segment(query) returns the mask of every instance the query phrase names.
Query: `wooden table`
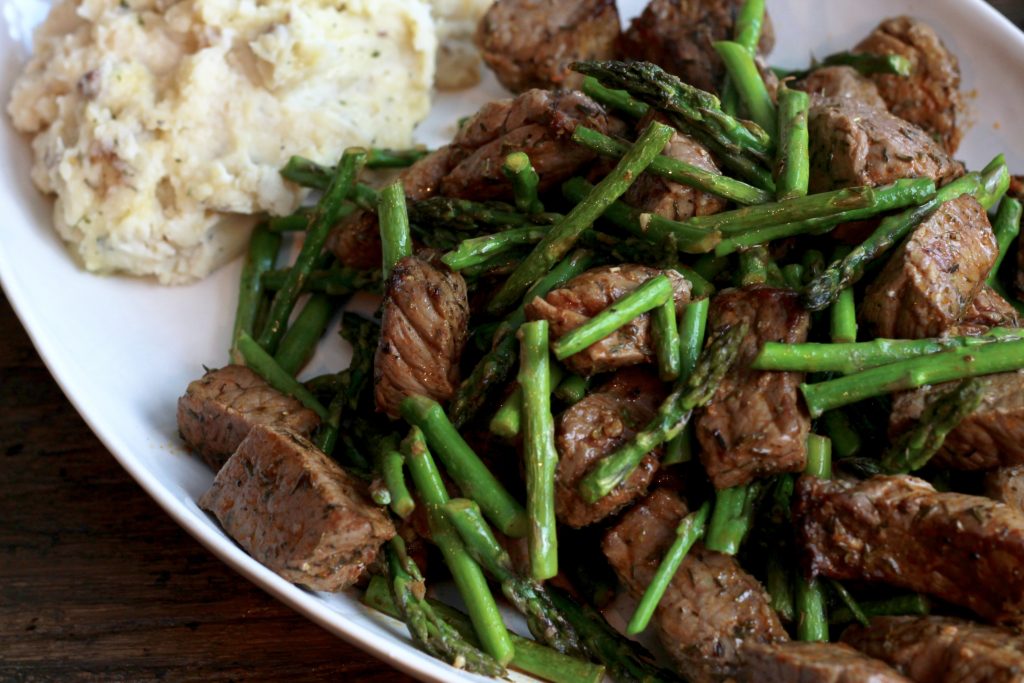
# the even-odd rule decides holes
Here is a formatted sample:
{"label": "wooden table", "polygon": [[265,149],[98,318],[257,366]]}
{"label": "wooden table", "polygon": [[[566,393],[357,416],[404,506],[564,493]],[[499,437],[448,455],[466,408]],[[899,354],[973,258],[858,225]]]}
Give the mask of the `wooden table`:
{"label": "wooden table", "polygon": [[[0,296],[0,549],[0,681],[194,680],[198,681],[309,680],[405,681],[410,679],[304,619],[233,572],[173,523],[117,464],[74,411],[44,367],[4,297]],[[1024,0],[996,0],[992,2],[1019,25],[1024,25]]]}

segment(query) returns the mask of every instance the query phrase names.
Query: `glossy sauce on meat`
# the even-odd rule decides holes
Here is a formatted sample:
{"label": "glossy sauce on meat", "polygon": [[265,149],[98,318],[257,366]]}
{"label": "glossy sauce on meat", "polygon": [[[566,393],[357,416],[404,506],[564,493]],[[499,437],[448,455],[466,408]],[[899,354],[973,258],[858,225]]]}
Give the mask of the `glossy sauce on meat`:
{"label": "glossy sauce on meat", "polygon": [[1003,503],[1014,509],[1024,513],[1024,464],[997,468],[985,474],[984,488],[986,496]]}
{"label": "glossy sauce on meat", "polygon": [[793,641],[773,644],[751,643],[745,645],[742,652],[743,664],[736,678],[739,683],[908,683],[909,680],[880,660],[871,658],[844,644],[817,642],[797,642]]}

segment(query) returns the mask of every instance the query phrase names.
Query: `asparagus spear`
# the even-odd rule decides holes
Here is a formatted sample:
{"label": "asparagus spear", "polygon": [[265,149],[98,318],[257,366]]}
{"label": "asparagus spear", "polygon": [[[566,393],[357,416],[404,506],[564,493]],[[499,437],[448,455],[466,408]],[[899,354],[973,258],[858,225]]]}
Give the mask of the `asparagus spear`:
{"label": "asparagus spear", "polygon": [[565,654],[580,653],[582,645],[575,629],[554,605],[546,589],[538,580],[516,575],[507,552],[503,549],[484,519],[477,504],[469,499],[453,499],[443,506],[443,511],[462,539],[470,555],[498,581],[506,598],[526,617],[531,633],[540,641]]}
{"label": "asparagus spear", "polygon": [[538,197],[538,190],[539,176],[532,165],[529,157],[526,153],[519,151],[508,155],[503,166],[503,172],[513,183],[516,210],[526,214],[532,214],[541,213],[544,208]]}
{"label": "asparagus spear", "polygon": [[942,446],[947,435],[956,428],[958,424],[979,406],[983,397],[984,385],[976,379],[969,379],[961,382],[951,391],[934,396],[928,401],[916,425],[910,430],[896,439],[881,459],[882,470],[891,473],[908,473],[921,469]]}
{"label": "asparagus spear", "polygon": [[633,439],[599,462],[580,482],[579,489],[584,500],[591,504],[606,495],[630,475],[645,455],[658,446],[680,434],[688,421],[693,409],[709,402],[722,378],[734,361],[747,328],[742,326],[723,328],[712,335],[705,350],[698,359],[696,366],[685,382],[677,382],[676,388],[659,408],[658,413]]}
{"label": "asparagus spear", "polygon": [[[926,597],[919,594],[912,594],[885,599],[859,602],[860,614],[869,619],[876,616],[903,615],[928,615],[930,611],[930,606]],[[859,619],[849,607],[841,607],[829,612],[829,624],[845,624]]]}
{"label": "asparagus spear", "polygon": [[273,358],[251,337],[243,331],[237,340],[236,347],[247,366],[263,378],[273,388],[298,400],[306,407],[313,411],[325,422],[330,418],[326,409],[306,387],[300,383],[289,373],[280,367]]}
{"label": "asparagus spear", "polygon": [[782,267],[782,273],[783,279],[787,287],[794,290],[800,290],[803,286],[803,282],[804,270],[802,264],[792,263]]}
{"label": "asparagus spear", "polygon": [[342,315],[341,336],[352,345],[352,357],[349,367],[337,375],[338,383],[334,397],[327,408],[328,418],[317,436],[316,445],[327,454],[331,454],[334,450],[343,411],[347,408],[351,411],[356,411],[362,394],[372,374],[373,357],[378,344],[379,326],[375,323],[345,311]]}
{"label": "asparagus spear", "polygon": [[258,334],[255,325],[257,313],[263,294],[262,275],[273,267],[280,249],[281,237],[268,230],[266,224],[261,223],[253,230],[244,266],[240,277],[239,295],[232,335],[232,346],[230,354],[233,363],[240,363],[242,359],[237,347],[237,340],[243,332],[250,335]]}
{"label": "asparagus spear", "polygon": [[335,311],[335,305],[327,295],[318,293],[311,296],[293,323],[283,336],[277,352],[274,357],[280,367],[289,374],[295,375],[310,358]]}
{"label": "asparagus spear", "polygon": [[632,97],[627,91],[604,87],[595,77],[585,76],[583,83],[582,91],[596,101],[608,108],[622,112],[634,119],[641,119],[648,113],[650,106]]}
{"label": "asparagus spear", "polygon": [[378,210],[383,260],[383,279],[386,283],[396,263],[403,258],[412,254],[412,242],[409,225],[404,189],[400,181],[396,181],[383,189],[379,196]]}
{"label": "asparagus spear", "polygon": [[[797,638],[802,641],[828,641],[828,624],[824,589],[819,578],[808,579],[800,574],[796,580]],[[806,474],[826,479],[831,476],[831,444],[828,439],[814,434],[809,434],[807,444],[807,459]]]}
{"label": "asparagus spear", "polygon": [[285,283],[275,295],[268,315],[268,319],[258,338],[259,345],[270,353],[275,352],[295,303],[326,241],[329,231],[337,221],[338,212],[344,201],[352,192],[358,173],[365,161],[366,151],[360,148],[349,148],[344,154],[336,172],[314,211],[305,240],[294,265],[289,271]]}
{"label": "asparagus spear", "polygon": [[743,45],[732,41],[717,41],[712,45],[725,64],[729,77],[729,81],[736,89],[742,102],[753,120],[772,138],[776,136],[778,128],[778,117],[775,105],[754,60],[754,54]]}
{"label": "asparagus spear", "polygon": [[[411,222],[429,230],[444,229],[465,232],[478,231],[490,228],[522,227],[545,216],[528,216],[517,211],[514,206],[501,202],[491,201],[485,202],[439,196],[409,203],[408,211]],[[554,219],[555,215],[548,217]]]}
{"label": "asparagus spear", "polygon": [[[285,216],[275,216],[268,219],[265,223],[265,229],[275,233],[293,232],[303,230],[305,230],[308,226],[312,211],[306,207],[302,207],[292,214]],[[339,218],[343,218],[356,210],[355,205],[347,204],[343,210],[339,213]]]}
{"label": "asparagus spear", "polygon": [[503,533],[515,538],[526,536],[528,529],[528,520],[525,510],[484,465],[448,419],[439,404],[425,396],[409,396],[400,403],[400,411],[404,419],[421,430],[432,447],[438,454],[448,473],[466,495],[480,503],[486,515]]}
{"label": "asparagus spear", "polygon": [[807,195],[810,169],[808,119],[810,104],[810,96],[805,92],[791,89],[782,84],[778,92],[778,124],[779,138],[775,161],[776,199],[782,201]]}
{"label": "asparagus spear", "polygon": [[467,552],[458,535],[440,509],[449,500],[444,483],[428,450],[422,431],[414,426],[402,445],[407,464],[419,496],[427,508],[431,539],[440,550],[469,612],[475,630],[483,649],[502,665],[507,664],[514,654],[514,648],[480,567]]}
{"label": "asparagus spear", "polygon": [[752,248],[740,253],[739,286],[745,286],[768,283],[768,268],[769,258],[767,249],[762,246]]}
{"label": "asparagus spear", "polygon": [[714,511],[709,524],[705,546],[709,549],[735,556],[752,526],[756,503],[761,493],[761,485],[758,481],[748,484],[720,490],[716,492]]}
{"label": "asparagus spear", "polygon": [[635,318],[672,300],[673,294],[671,282],[666,275],[657,275],[622,297],[584,323],[565,334],[552,344],[552,349],[557,359],[562,360],[582,351],[606,337]]}
{"label": "asparagus spear", "polygon": [[683,223],[688,227],[719,231],[727,237],[740,235],[751,230],[812,219],[838,216],[845,212],[876,207],[890,198],[878,195],[882,188],[857,187],[838,190],[755,206],[751,206],[710,215],[693,217]]}
{"label": "asparagus spear", "polygon": [[502,386],[508,379],[517,358],[516,332],[525,321],[524,305],[538,296],[543,296],[587,269],[593,261],[593,255],[590,251],[579,249],[572,253],[533,286],[523,299],[523,304],[510,314],[499,329],[493,349],[480,360],[466,379],[460,384],[450,404],[451,422],[459,428],[474,417],[495,389]]}
{"label": "asparagus spear", "polygon": [[410,166],[430,153],[427,149],[419,148],[405,149],[369,148],[366,163],[367,168],[401,168]]}
{"label": "asparagus spear", "polygon": [[863,75],[884,74],[891,74],[906,77],[912,74],[912,65],[909,59],[901,55],[894,54],[882,55],[863,53],[839,52],[826,57],[820,62],[824,66],[851,66]]}
{"label": "asparagus spear", "polygon": [[710,504],[706,501],[698,510],[688,515],[681,521],[676,530],[676,538],[664,556],[655,574],[635,610],[627,626],[627,635],[636,635],[645,630],[668,586],[685,557],[694,544],[704,535]]}
{"label": "asparagus spear", "polygon": [[398,617],[406,624],[415,643],[429,654],[450,664],[472,672],[494,677],[504,677],[507,673],[504,667],[493,658],[469,643],[451,626],[437,615],[431,605],[422,597],[424,581],[415,562],[408,557],[403,540],[396,535],[385,548],[392,602]]}
{"label": "asparagus spear", "polygon": [[858,603],[844,586],[839,582],[835,580],[829,580],[829,584],[833,589],[855,620],[867,628],[870,624],[868,618]]}
{"label": "asparagus spear", "polygon": [[552,229],[506,281],[488,305],[488,311],[493,314],[501,313],[517,300],[573,247],[582,233],[617,199],[621,196],[665,146],[673,132],[671,128],[655,121],[650,124],[635,145],[594,189],[587,198],[578,204],[559,222]]}
{"label": "asparagus spear", "polygon": [[[660,154],[651,162],[648,171],[678,183],[728,199],[742,205],[762,204],[771,200],[771,194],[761,189],[715,172]],[[620,158],[631,148],[631,144],[611,138],[584,126],[577,126],[573,134],[574,141],[603,156],[615,159]]]}
{"label": "asparagus spear", "polygon": [[[381,280],[379,271],[361,270],[344,267],[334,267],[327,270],[313,270],[307,278],[303,286],[302,292],[321,292],[335,297],[348,296],[359,291],[379,291]],[[267,270],[262,276],[261,281],[264,289],[270,291],[277,291],[284,287],[289,275],[290,269]]]}
{"label": "asparagus spear", "polygon": [[[516,651],[509,665],[530,675],[556,683],[601,683],[604,677],[604,667],[562,654],[533,640],[509,633]],[[475,647],[479,645],[468,615],[441,602],[428,598],[426,602],[436,615],[457,631],[465,640]],[[386,580],[380,576],[372,576],[362,601],[368,606],[392,617],[401,619],[401,615],[392,598]]]}
{"label": "asparagus spear", "polygon": [[[852,288],[846,288],[840,292],[830,309],[830,335],[832,343],[855,343],[857,338],[856,303]],[[834,256],[838,260],[846,257],[852,249],[847,246],[841,246],[835,250]]]}
{"label": "asparagus spear", "polygon": [[400,452],[388,448],[382,454],[378,462],[378,466],[390,496],[389,504],[393,512],[399,517],[405,519],[415,510],[415,502],[406,485],[403,471],[405,463],[404,458]]}
{"label": "asparagus spear", "polygon": [[[679,381],[686,381],[696,365],[704,341],[710,298],[692,299],[684,310],[679,326],[680,348],[680,366]],[[666,453],[662,461],[663,465],[671,465],[689,460],[692,456],[692,425],[687,424],[683,432],[669,440],[666,449]]]}
{"label": "asparagus spear", "polygon": [[[557,384],[554,394],[556,398],[569,405],[573,405],[584,399],[591,385],[591,378],[588,378],[573,374],[569,374]],[[551,367],[555,367],[554,363]]]}
{"label": "asparagus spear", "polygon": [[652,312],[652,329],[654,336],[659,372],[659,378],[664,381],[674,381],[679,378],[681,371],[681,349],[679,332],[676,319],[676,306],[674,297],[670,296],[667,300]]}
{"label": "asparagus spear", "polygon": [[835,379],[814,384],[801,384],[801,390],[812,416],[817,417],[828,410],[876,396],[927,385],[1016,370],[1024,367],[1024,341],[1010,341],[1002,343],[960,347],[922,357],[899,361]]}
{"label": "asparagus spear", "polygon": [[835,455],[840,458],[848,458],[856,456],[862,448],[862,442],[859,434],[853,427],[846,413],[841,410],[834,410],[826,413],[822,416],[821,423],[832,444]]}
{"label": "asparagus spear", "polygon": [[508,230],[494,234],[463,240],[454,250],[449,252],[442,257],[442,261],[453,270],[457,271],[486,262],[490,258],[495,255],[504,253],[517,246],[527,244],[534,244],[542,240],[549,230],[549,226],[528,226]]}
{"label": "asparagus spear", "polygon": [[[492,419],[489,425],[490,431],[496,435],[511,439],[519,435],[522,424],[522,403],[523,389],[518,383],[515,388],[502,404]],[[562,379],[564,372],[558,363],[549,363],[549,386],[556,386]]]}
{"label": "asparagus spear", "polygon": [[[757,54],[762,30],[765,12],[765,0],[746,0],[740,8],[734,26],[733,39],[753,56]],[[724,112],[735,116],[739,103],[739,94],[731,78],[727,74],[722,90],[722,105]]]}
{"label": "asparagus spear", "polygon": [[987,279],[987,283],[991,286],[1000,284],[998,278],[998,272],[1012,242],[1018,235],[1020,231],[1022,214],[1024,210],[1020,201],[1011,197],[1006,197],[1002,201],[995,219],[993,223],[993,227],[998,247],[998,254]]}
{"label": "asparagus spear", "polygon": [[523,324],[519,331],[521,342],[519,381],[522,392],[523,432],[523,457],[526,469],[526,491],[529,522],[528,543],[532,578],[539,581],[554,577],[558,572],[557,540],[554,493],[555,474],[558,458],[554,438],[554,424],[550,406],[551,387],[550,382],[548,338],[548,322],[543,319]]}
{"label": "asparagus spear", "polygon": [[770,597],[772,607],[779,615],[784,622],[792,622],[796,619],[795,602],[791,582],[790,573],[777,555],[772,553],[767,560],[765,587]]}

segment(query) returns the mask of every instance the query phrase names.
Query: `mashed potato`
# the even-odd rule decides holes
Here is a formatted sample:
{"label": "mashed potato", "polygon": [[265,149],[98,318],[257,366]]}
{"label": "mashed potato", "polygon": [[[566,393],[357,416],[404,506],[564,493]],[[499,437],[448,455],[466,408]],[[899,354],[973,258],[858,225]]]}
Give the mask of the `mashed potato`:
{"label": "mashed potato", "polygon": [[478,83],[480,79],[481,60],[473,39],[477,24],[494,0],[431,0],[436,24],[439,43],[437,61],[436,86],[441,89],[456,89],[469,87]]}
{"label": "mashed potato", "polygon": [[427,115],[436,55],[436,38],[428,4],[417,0],[66,0],[55,7],[36,35],[34,55],[14,87],[9,110],[17,129],[35,134],[33,180],[43,191],[56,194],[55,227],[90,271],[155,275],[162,283],[180,283],[200,278],[239,252],[247,237],[245,214],[267,211],[280,215],[294,210],[302,198],[301,191],[281,180],[277,170],[294,153],[332,164],[347,145],[408,147],[414,125]]}

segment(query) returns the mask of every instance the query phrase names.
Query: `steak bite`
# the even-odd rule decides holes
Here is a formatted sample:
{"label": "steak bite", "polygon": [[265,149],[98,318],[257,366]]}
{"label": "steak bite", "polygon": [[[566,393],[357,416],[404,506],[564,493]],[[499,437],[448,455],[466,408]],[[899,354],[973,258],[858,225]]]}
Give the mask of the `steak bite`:
{"label": "steak bite", "polygon": [[794,89],[804,90],[811,96],[814,103],[822,103],[835,98],[847,98],[865,105],[886,110],[887,105],[874,82],[849,66],[824,66],[814,70],[804,78],[793,84]]}
{"label": "steak bite", "polygon": [[928,616],[924,617],[874,617],[867,628],[858,624],[847,627],[841,639],[867,655],[887,662],[913,681],[921,683],[1019,683],[1024,680],[1024,638],[1003,629],[948,617]]}
{"label": "steak bite", "polygon": [[784,642],[775,644],[749,643],[744,646],[742,652],[743,664],[735,677],[739,683],[910,683],[908,679],[883,662],[860,653],[848,645],[822,642]]}
{"label": "steak bite", "polygon": [[395,535],[395,530],[386,513],[371,501],[365,483],[350,475],[307,440],[285,429],[260,425],[253,429],[218,474],[212,486],[199,500],[199,506],[216,516],[226,533],[253,557],[289,581],[322,591],[339,591],[354,584],[376,556],[381,545]]}
{"label": "steak bite", "polygon": [[749,367],[766,342],[800,343],[806,341],[810,317],[799,301],[799,294],[791,290],[754,286],[723,291],[712,300],[708,322],[709,335],[715,330],[744,323],[750,325],[737,359],[720,384],[711,401],[697,417],[696,435],[701,447],[701,460],[716,489],[723,489],[745,484],[756,478],[786,472],[802,472],[806,463],[806,438],[810,428],[810,420],[799,394],[803,373],[759,371]]}
{"label": "steak bite", "polygon": [[[705,549],[699,541],[689,552],[669,584],[655,613],[654,621],[660,641],[686,678],[695,682],[716,681],[734,674],[739,666],[742,649],[748,644],[781,642],[788,639],[775,611],[770,606],[767,594],[757,580],[745,572],[734,557]],[[665,552],[675,539],[675,529],[687,512],[687,505],[674,492],[660,488],[627,512],[605,537],[602,547],[614,570],[632,595],[639,599],[653,577]]]}
{"label": "steak bite", "polygon": [[[743,3],[741,0],[650,0],[642,14],[632,21],[621,42],[624,58],[653,62],[692,86],[711,92],[718,92],[725,75],[724,64],[713,47],[713,42],[733,39],[736,17]],[[760,54],[769,54],[774,46],[774,34],[770,19],[766,12],[759,48]]]}
{"label": "steak bite", "polygon": [[[982,383],[982,403],[947,435],[941,448],[931,461],[935,465],[961,470],[987,470],[1002,466],[1024,464],[1024,370],[985,376],[976,379]],[[901,393],[894,397],[889,426],[890,435],[897,435],[913,427],[921,415],[928,400],[932,397],[953,391],[957,383],[953,382]]]}
{"label": "steak bite", "polygon": [[620,20],[614,0],[496,0],[478,24],[475,40],[485,62],[494,72],[499,82],[514,93],[533,88],[552,89],[556,88],[579,89],[582,84],[582,76],[570,70],[572,62],[591,59],[613,59],[616,53],[616,44],[620,34]]}
{"label": "steak bite", "polygon": [[867,289],[859,314],[877,336],[887,338],[921,338],[941,336],[959,323],[982,288],[997,255],[998,247],[985,210],[973,196],[965,195],[944,204],[930,217],[920,224],[892,255],[882,271]]}
{"label": "steak bite", "polygon": [[394,418],[399,417],[399,405],[405,397],[420,394],[444,403],[452,396],[459,383],[459,360],[468,335],[469,308],[465,281],[460,274],[451,272],[442,264],[434,265],[425,256],[413,255],[402,258],[392,270],[382,307],[381,330],[379,344],[374,357],[374,387],[377,409]]}
{"label": "steak bite", "polygon": [[948,333],[952,336],[979,336],[995,327],[1017,328],[1022,324],[1017,310],[1005,299],[990,286],[984,284],[968,307],[959,323]]}
{"label": "steak bite", "polygon": [[1024,615],[1024,573],[1020,569],[1024,560],[1024,514],[984,497],[938,492],[927,482],[912,476],[876,476],[860,483],[802,476],[796,487],[794,518],[800,543],[806,553],[808,573],[841,580],[878,581],[939,597],[951,603],[968,607],[984,618],[996,622],[1016,622]]}
{"label": "steak bite", "polygon": [[931,26],[917,19],[904,16],[885,20],[866,38],[855,47],[853,51],[881,55],[901,55],[911,61],[912,73],[907,77],[890,74],[876,74],[872,77],[892,113],[920,127],[936,139],[950,155],[956,152],[962,135],[961,124],[963,105],[960,89],[960,71],[957,57],[948,50]]}
{"label": "steak bite", "polygon": [[964,171],[962,164],[953,160],[929,135],[916,126],[882,109],[846,97],[813,103],[809,116],[810,158],[811,169],[810,189],[812,193],[848,187],[885,185],[902,178],[929,177],[941,186],[962,175]]}
{"label": "steak bite", "polygon": [[189,448],[196,452],[215,471],[220,469],[255,425],[262,424],[288,429],[303,436],[308,436],[320,423],[319,417],[294,398],[280,393],[249,368],[239,365],[230,365],[220,369],[208,370],[203,377],[190,383],[184,395],[179,398],[177,406],[177,421],[179,433]]}
{"label": "steak bite", "polygon": [[[524,307],[528,320],[546,319],[549,323],[552,340],[556,339],[581,325],[648,280],[660,274],[668,276],[672,283],[677,313],[681,312],[690,297],[690,283],[675,271],[670,269],[664,271],[641,265],[626,264],[618,266],[603,266],[586,271],[543,297],[536,297]],[[564,360],[564,364],[574,373],[586,376],[639,364],[653,362],[655,354],[649,313],[637,317],[608,336]]]}
{"label": "steak bite", "polygon": [[599,461],[630,440],[655,416],[658,407],[666,395],[665,385],[649,370],[638,368],[628,368],[617,372],[611,380],[566,410],[558,419],[556,438],[559,460],[556,471],[555,488],[556,513],[560,522],[578,528],[605,519],[647,492],[647,487],[658,467],[660,449],[648,453],[630,476],[594,504],[585,502],[578,492],[579,483]]}
{"label": "steak bite", "polygon": [[574,91],[552,91],[532,89],[512,99],[494,101],[485,105],[459,129],[451,145],[451,168],[440,183],[443,196],[481,200],[492,199],[513,200],[512,185],[502,170],[505,157],[512,151],[526,152],[540,178],[539,189],[543,192],[570,178],[584,165],[596,158],[596,154],[570,140],[576,126],[581,124],[606,134],[614,134],[625,130],[622,122],[606,114],[603,108],[584,94]]}
{"label": "steak bite", "polygon": [[992,499],[1003,503],[1020,512],[1024,512],[1024,465],[1004,466],[986,473],[984,481],[985,494]]}

